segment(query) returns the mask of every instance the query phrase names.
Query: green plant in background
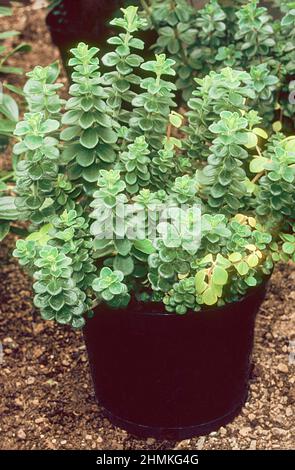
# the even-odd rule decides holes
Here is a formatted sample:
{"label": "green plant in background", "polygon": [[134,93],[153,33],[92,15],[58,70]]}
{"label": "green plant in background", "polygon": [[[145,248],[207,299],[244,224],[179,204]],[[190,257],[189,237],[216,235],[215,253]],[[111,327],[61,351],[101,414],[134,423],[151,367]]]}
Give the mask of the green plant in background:
{"label": "green plant in background", "polygon": [[7,195],[8,191],[8,187],[4,180],[0,180],[0,242],[4,239],[9,232],[11,223],[13,221],[18,220],[19,214],[16,208],[13,196]]}
{"label": "green plant in background", "polygon": [[154,47],[158,53],[166,52],[175,62],[175,68],[177,75],[176,88],[183,90],[183,99],[185,103],[194,90],[194,78],[202,78],[212,70],[218,71],[225,66],[246,71],[252,75],[257,92],[256,100],[249,105],[258,111],[264,122],[271,123],[274,117],[274,109],[281,109],[280,120],[284,115],[293,118],[294,113],[286,96],[290,79],[295,71],[295,15],[294,2],[279,2],[281,13],[279,20],[274,19],[265,6],[260,6],[258,0],[225,1],[209,0],[202,8],[192,7],[190,0],[146,0],[143,12],[148,21],[151,28],[155,29],[158,34],[158,38]]}
{"label": "green plant in background", "polygon": [[[18,37],[19,32],[14,30],[0,32],[0,154],[7,148],[10,139],[13,135],[16,124],[19,119],[19,109],[17,101],[11,95],[6,92],[9,91],[22,96],[23,94],[22,90],[11,84],[6,81],[6,74],[22,74],[22,69],[18,67],[13,67],[7,64],[7,60],[14,54],[21,52],[27,52],[30,48],[26,43],[19,43],[15,48],[10,48],[5,44],[5,40],[11,38]],[[14,181],[14,171],[0,172],[0,241],[2,241],[9,232],[11,223],[19,218],[19,215],[15,205],[14,198],[11,194]],[[12,8],[0,6],[0,19],[12,15]],[[13,159],[13,166],[15,166],[15,159]]]}
{"label": "green plant in background", "polygon": [[[6,65],[7,60],[16,53],[21,52],[26,52],[31,49],[27,44],[21,43],[12,49],[7,47],[4,42],[7,39],[18,36],[20,32],[13,30],[8,31],[0,31],[0,78],[1,82],[0,95],[0,149],[5,149],[8,143],[9,138],[12,137],[15,125],[19,118],[18,103],[9,94],[5,93],[2,87],[7,90],[22,95],[21,90],[14,86],[4,82],[5,74],[23,74],[22,68]],[[11,16],[12,14],[12,8],[8,7],[0,7],[0,17]]]}
{"label": "green plant in background", "polygon": [[[127,60],[133,56],[132,48],[121,48],[121,40],[139,45],[134,34],[141,23],[136,8],[129,6],[115,23],[126,31],[108,42],[117,48],[103,59],[109,66],[106,74],[100,74],[97,48],[91,48],[82,43],[72,50],[72,82],[69,100],[59,100],[56,65],[34,69],[24,90],[29,110],[16,127],[15,134],[19,141],[14,150],[22,158],[17,167],[17,208],[32,222],[28,239],[18,241],[15,255],[34,276],[35,303],[44,318],[81,328],[97,303],[103,302],[114,308],[127,307],[129,300],[163,302],[168,312],[183,314],[188,310],[195,310],[238,300],[271,273],[275,262],[295,259],[294,241],[295,165],[295,138],[273,130],[264,131],[265,123],[253,106],[270,106],[269,95],[276,83],[263,64],[247,71],[225,67],[196,80],[192,98],[188,101],[185,115],[175,112],[175,61],[161,53],[148,62]],[[211,2],[198,28],[204,29],[218,47],[224,37],[224,16],[216,2]],[[158,14],[173,25],[186,21],[195,11],[183,0],[175,2],[176,7],[163,14],[167,2],[155,3]],[[235,12],[233,8],[225,11],[234,23]],[[118,84],[125,80],[127,100]],[[130,82],[127,78],[129,73],[142,79]],[[268,40],[267,27],[258,41]],[[207,24],[214,14],[214,28]]]}

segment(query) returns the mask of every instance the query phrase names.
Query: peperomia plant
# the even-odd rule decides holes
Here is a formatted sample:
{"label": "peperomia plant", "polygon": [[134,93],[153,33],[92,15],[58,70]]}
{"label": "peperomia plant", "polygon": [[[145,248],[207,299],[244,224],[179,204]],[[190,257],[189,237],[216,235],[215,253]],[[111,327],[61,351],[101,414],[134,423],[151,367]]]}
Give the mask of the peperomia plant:
{"label": "peperomia plant", "polygon": [[193,6],[191,0],[146,0],[143,4],[144,15],[149,22],[150,27],[156,30],[158,37],[155,47],[157,53],[166,52],[175,62],[175,69],[177,73],[177,89],[182,90],[185,103],[195,89],[194,78],[202,78],[212,70],[218,72],[225,66],[247,71],[251,75],[257,95],[249,104],[258,111],[264,122],[271,123],[276,108],[281,121],[283,115],[293,118],[293,112],[287,97],[291,79],[295,71],[295,3],[291,1],[278,2],[281,12],[280,19],[274,19],[270,11],[257,0],[240,0],[236,1],[208,0],[202,8]]}
{"label": "peperomia plant", "polygon": [[[186,113],[175,112],[174,60],[162,54],[145,63],[131,48],[142,49],[142,44],[135,36],[137,31],[145,26],[134,6],[122,10],[123,17],[112,22],[125,30],[110,40],[116,48],[101,59],[109,69],[101,75],[97,49],[81,43],[73,49],[70,64],[73,69],[69,98],[65,102],[58,97],[57,65],[34,69],[24,89],[29,111],[17,125],[15,135],[19,140],[14,150],[21,158],[17,170],[17,190],[16,205],[26,219],[31,221],[31,232],[27,239],[18,241],[14,254],[34,277],[35,304],[40,310],[43,318],[82,327],[94,306],[102,302],[113,308],[127,307],[129,300],[163,302],[168,312],[184,313],[236,301],[270,275],[275,261],[295,259],[294,212],[295,138],[276,132],[268,133],[260,126],[262,119],[251,106],[261,99],[263,88],[256,86],[264,72],[264,66],[251,73],[228,66],[195,81],[193,94]],[[223,25],[224,14],[214,15],[218,35],[212,28],[212,40],[219,44],[225,33]],[[184,22],[191,13],[182,0],[176,9]],[[177,24],[176,12],[165,18]],[[210,32],[205,16],[203,29]],[[217,2],[212,2],[211,8],[217,8]],[[267,91],[262,95],[268,103]]]}

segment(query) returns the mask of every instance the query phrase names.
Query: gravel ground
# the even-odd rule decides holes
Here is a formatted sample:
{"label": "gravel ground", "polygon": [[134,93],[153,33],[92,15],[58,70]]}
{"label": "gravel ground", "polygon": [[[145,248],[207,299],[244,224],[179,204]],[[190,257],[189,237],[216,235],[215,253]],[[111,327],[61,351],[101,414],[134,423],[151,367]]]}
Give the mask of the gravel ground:
{"label": "gravel ground", "polygon": [[96,403],[90,377],[86,353],[81,333],[41,320],[31,302],[31,282],[10,255],[14,240],[11,236],[0,248],[0,296],[1,300],[0,315],[0,336],[3,346],[3,363],[0,369],[2,400],[0,406],[0,448],[7,449],[198,449],[290,449],[295,447],[295,441],[293,436],[295,391],[294,386],[294,368],[289,359],[289,341],[295,339],[294,316],[295,293],[293,289],[295,277],[294,266],[280,265],[276,270],[270,283],[267,297],[258,315],[254,353],[254,366],[248,400],[240,415],[231,424],[209,435],[179,442],[171,441],[158,441],[154,439],[139,440],[112,426],[104,416],[103,411]]}
{"label": "gravel ground", "polygon": [[[295,362],[291,360],[290,341],[295,341],[295,320],[294,316],[295,294],[294,290],[295,272],[294,265],[280,265],[273,274],[266,299],[261,308],[257,319],[255,343],[253,358],[255,366],[253,370],[248,400],[240,415],[231,424],[209,435],[179,442],[171,441],[158,441],[152,438],[141,440],[134,438],[122,430],[113,427],[104,416],[103,411],[96,403],[89,373],[87,357],[81,333],[42,321],[33,306],[31,298],[31,282],[10,256],[14,241],[11,236],[0,247],[0,338],[3,348],[3,360],[0,366],[0,391],[2,399],[0,403],[0,449],[186,449],[295,449],[294,427],[295,401],[294,374]],[[37,64],[45,65],[58,58],[58,53],[52,45],[44,24],[45,11],[40,1],[35,1],[32,6],[17,8],[15,16],[7,21],[6,25],[22,31],[22,39],[32,44],[32,51],[24,56],[14,57],[11,62],[23,66],[26,71]],[[22,84],[23,78],[13,78],[15,84]]]}

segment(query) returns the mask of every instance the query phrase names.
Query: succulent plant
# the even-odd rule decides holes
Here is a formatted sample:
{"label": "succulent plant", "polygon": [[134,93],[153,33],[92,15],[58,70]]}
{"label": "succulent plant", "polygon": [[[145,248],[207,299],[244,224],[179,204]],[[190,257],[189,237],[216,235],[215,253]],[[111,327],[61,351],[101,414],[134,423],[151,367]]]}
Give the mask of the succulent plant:
{"label": "succulent plant", "polygon": [[155,29],[158,37],[154,46],[157,53],[167,53],[175,62],[175,68],[177,75],[176,87],[183,92],[183,100],[185,104],[195,90],[194,78],[203,78],[213,70],[217,72],[226,66],[251,73],[255,83],[258,94],[251,106],[258,111],[264,122],[269,125],[273,120],[275,112],[275,105],[282,110],[281,117],[286,116],[292,118],[292,108],[286,98],[290,77],[294,75],[295,65],[295,23],[294,2],[277,2],[281,12],[279,20],[274,18],[271,6],[261,6],[259,0],[245,0],[230,2],[210,0],[201,8],[193,7],[190,0],[177,0],[171,3],[170,1],[148,0],[143,13],[149,23],[149,27]]}
{"label": "succulent plant", "polygon": [[[151,2],[161,24],[168,22],[171,29],[177,28],[182,38],[168,44],[174,59],[161,54],[146,62],[133,57],[132,47],[140,49],[135,33],[144,26],[135,7],[129,7],[112,23],[125,31],[108,42],[117,48],[102,59],[109,68],[105,74],[99,72],[98,50],[81,43],[73,49],[70,64],[73,68],[69,99],[64,102],[58,96],[56,65],[33,70],[25,89],[29,111],[17,125],[15,135],[19,140],[14,149],[21,157],[17,170],[17,194],[15,203],[23,218],[32,222],[28,239],[18,241],[14,254],[34,276],[35,303],[44,318],[81,328],[97,304],[104,303],[113,308],[126,307],[132,297],[138,301],[163,302],[168,312],[185,313],[237,301],[252,288],[262,283],[271,272],[276,261],[294,260],[295,138],[279,131],[277,126],[264,129],[264,117],[259,116],[257,109],[271,110],[275,102],[271,99],[278,84],[271,62],[252,65],[248,71],[240,70],[240,61],[252,54],[267,57],[271,48],[268,16],[252,1],[240,15],[241,44],[249,39],[249,20],[261,25],[257,48],[236,48],[241,54],[234,55],[239,68],[223,67],[191,82],[176,62],[179,52],[188,58],[191,38],[206,30],[206,48],[214,47],[219,58],[235,51],[222,50],[227,17],[234,24],[236,9],[229,7],[222,12],[217,1],[211,0],[192,29],[186,27],[196,15],[194,8],[186,8],[187,0],[177,0],[167,15],[167,2]],[[194,90],[185,110],[174,111],[176,86],[173,81],[176,73],[176,81],[185,79]],[[35,99],[34,88],[39,89],[42,82],[44,88]],[[187,43],[184,50],[178,51],[183,39]],[[122,80],[126,82],[126,94],[120,86]],[[232,40],[237,31],[228,33]]]}

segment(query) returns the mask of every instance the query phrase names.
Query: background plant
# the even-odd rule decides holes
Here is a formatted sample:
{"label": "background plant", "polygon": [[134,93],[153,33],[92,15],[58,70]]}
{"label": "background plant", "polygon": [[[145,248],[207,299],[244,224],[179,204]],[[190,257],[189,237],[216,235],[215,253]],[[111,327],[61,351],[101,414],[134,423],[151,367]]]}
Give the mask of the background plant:
{"label": "background plant", "polygon": [[287,97],[289,82],[295,71],[294,50],[295,15],[294,2],[279,2],[280,12],[280,19],[274,19],[267,7],[260,5],[258,0],[224,1],[210,0],[200,9],[194,8],[189,0],[147,0],[144,4],[144,14],[152,28],[158,32],[158,39],[154,47],[157,53],[166,52],[175,62],[175,69],[177,73],[177,88],[183,91],[184,103],[190,96],[194,89],[194,78],[198,77],[202,78],[212,70],[218,71],[225,66],[247,71],[254,81],[257,94],[256,99],[249,104],[258,111],[264,122],[271,122],[274,117],[274,109],[281,110],[278,116],[281,120],[283,115],[293,118],[294,114]]}
{"label": "background plant", "polygon": [[[7,74],[22,74],[22,69],[18,67],[13,67],[6,64],[9,57],[19,52],[25,52],[29,50],[29,46],[23,42],[13,48],[9,48],[4,44],[5,40],[19,35],[19,31],[11,30],[9,31],[0,31],[0,79],[1,83],[0,94],[0,146],[3,150],[6,146],[8,142],[8,138],[12,137],[16,122],[18,121],[19,117],[18,105],[14,98],[9,94],[4,92],[4,90],[11,91],[18,94],[22,94],[21,90],[14,86],[4,82],[5,76]],[[0,17],[11,16],[12,14],[12,8],[2,6],[0,9]]]}
{"label": "background plant", "polygon": [[[130,85],[131,102],[118,94],[119,101],[113,102],[118,76],[118,57],[126,64],[129,56],[123,47],[122,56],[116,47],[112,69],[101,75],[97,49],[81,43],[73,49],[70,64],[73,69],[69,100],[63,102],[59,97],[58,70],[55,64],[45,68],[38,67],[30,73],[24,91],[28,104],[28,112],[16,127],[15,134],[19,141],[13,150],[22,158],[17,167],[17,195],[15,203],[23,218],[31,220],[31,233],[27,239],[18,241],[15,255],[34,276],[35,303],[44,318],[81,327],[97,303],[104,302],[113,308],[126,307],[132,297],[140,301],[163,302],[169,312],[183,313],[237,300],[269,275],[276,261],[294,259],[295,139],[278,132],[266,131],[260,126],[262,117],[250,106],[258,100],[257,78],[247,72],[227,67],[196,80],[194,95],[188,103],[188,113],[184,116],[175,112],[174,60],[160,54],[150,61],[133,63],[132,74],[143,77],[138,88]],[[141,25],[136,7],[128,7],[117,25],[126,27],[131,17],[134,24]],[[201,209],[201,237],[194,237],[194,228]],[[164,222],[158,216],[157,207],[164,204],[167,217]],[[130,236],[130,230],[140,223],[141,237]],[[117,39],[109,42],[120,47]],[[186,204],[190,207],[185,211],[181,204]],[[111,223],[116,215],[116,225]]]}
{"label": "background plant", "polygon": [[[9,140],[13,135],[14,130],[19,117],[19,109],[17,101],[13,98],[9,92],[23,96],[22,90],[7,82],[6,77],[7,74],[22,74],[22,69],[18,67],[14,67],[7,65],[8,59],[14,54],[21,52],[25,52],[29,50],[29,46],[22,42],[12,49],[5,44],[5,40],[18,36],[20,32],[13,30],[0,32],[0,153],[6,150]],[[14,198],[11,194],[12,187],[14,183],[14,169],[11,171],[0,171],[0,241],[8,234],[10,227],[10,222],[14,221],[19,217],[14,202]],[[0,19],[12,15],[12,7],[0,6]],[[15,159],[13,159],[13,168],[15,165]]]}

